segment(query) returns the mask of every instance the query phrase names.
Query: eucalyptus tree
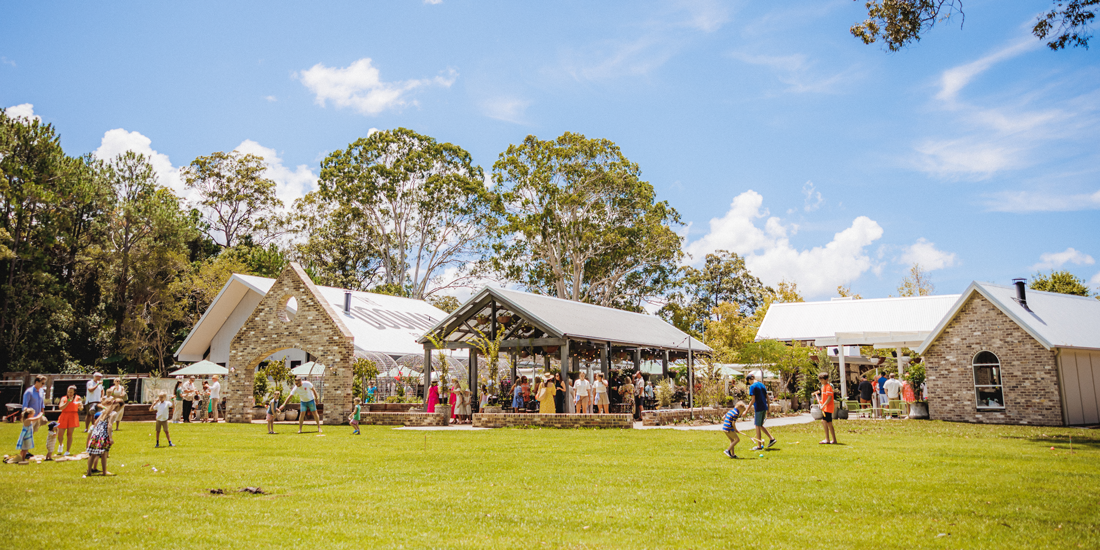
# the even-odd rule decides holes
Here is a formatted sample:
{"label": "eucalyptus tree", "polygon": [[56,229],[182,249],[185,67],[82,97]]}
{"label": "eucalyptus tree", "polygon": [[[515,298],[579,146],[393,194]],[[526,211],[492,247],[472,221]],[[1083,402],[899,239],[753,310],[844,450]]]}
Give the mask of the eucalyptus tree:
{"label": "eucalyptus tree", "polygon": [[350,232],[347,237],[374,242],[381,267],[381,278],[376,290],[421,299],[443,289],[469,284],[475,275],[476,262],[486,251],[486,225],[489,221],[491,201],[481,168],[473,164],[469,153],[456,145],[444,143],[404,128],[375,132],[333,153],[323,161],[315,200],[326,202],[330,212],[349,217],[343,226]]}
{"label": "eucalyptus tree", "polygon": [[365,219],[354,209],[323,200],[318,194],[312,193],[296,201],[288,223],[291,234],[302,236],[291,245],[290,254],[308,270],[316,283],[323,285],[362,291],[369,290],[381,282],[382,268],[381,258],[372,227],[363,223]]}
{"label": "eucalyptus tree", "polygon": [[198,192],[198,204],[202,209],[213,240],[219,233],[224,247],[231,248],[239,238],[251,233],[268,216],[272,215],[283,204],[275,195],[276,187],[275,182],[263,176],[266,169],[263,157],[232,151],[228,153],[218,152],[197,158],[181,170],[181,175],[187,187]]}
{"label": "eucalyptus tree", "polygon": [[496,240],[489,264],[505,278],[519,282],[531,290],[571,300],[638,310],[642,301],[664,291],[682,255],[681,238],[671,227],[680,223],[679,214],[664,201],[657,201],[652,185],[641,179],[639,167],[627,159],[618,146],[606,139],[590,139],[580,134],[566,133],[555,140],[545,141],[529,135],[520,145],[510,145],[493,166],[496,222],[491,227]]}

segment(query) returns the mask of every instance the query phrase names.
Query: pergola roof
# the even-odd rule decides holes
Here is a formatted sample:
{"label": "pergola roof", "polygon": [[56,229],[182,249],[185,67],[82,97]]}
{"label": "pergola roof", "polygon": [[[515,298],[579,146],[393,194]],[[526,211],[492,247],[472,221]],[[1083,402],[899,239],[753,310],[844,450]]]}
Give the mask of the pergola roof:
{"label": "pergola roof", "polygon": [[[658,317],[535,294],[489,287],[485,287],[453,313],[434,327],[429,333],[443,333],[448,343],[470,344],[481,332],[490,337],[494,318],[509,312],[514,318],[506,327],[502,347],[525,347],[551,344],[550,340],[593,341],[620,347],[656,349],[685,352],[689,350],[689,336]],[[698,340],[691,337],[690,346],[691,351],[710,352],[710,348]],[[484,326],[478,326],[478,317],[483,317],[486,321]],[[419,343],[430,344],[429,338],[421,337]]]}

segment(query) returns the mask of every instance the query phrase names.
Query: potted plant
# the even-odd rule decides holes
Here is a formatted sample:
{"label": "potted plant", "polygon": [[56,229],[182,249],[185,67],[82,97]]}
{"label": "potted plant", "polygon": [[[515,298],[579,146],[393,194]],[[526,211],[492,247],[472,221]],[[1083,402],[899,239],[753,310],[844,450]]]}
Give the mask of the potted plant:
{"label": "potted plant", "polygon": [[927,401],[923,400],[922,386],[924,385],[926,378],[926,372],[924,364],[920,360],[920,358],[916,358],[910,365],[906,372],[904,378],[909,384],[917,400],[911,404],[909,418],[912,419],[929,419],[929,414]]}
{"label": "potted plant", "polygon": [[658,384],[655,391],[655,395],[660,409],[667,409],[671,408],[673,399],[675,392],[675,386],[670,378],[666,378]]}

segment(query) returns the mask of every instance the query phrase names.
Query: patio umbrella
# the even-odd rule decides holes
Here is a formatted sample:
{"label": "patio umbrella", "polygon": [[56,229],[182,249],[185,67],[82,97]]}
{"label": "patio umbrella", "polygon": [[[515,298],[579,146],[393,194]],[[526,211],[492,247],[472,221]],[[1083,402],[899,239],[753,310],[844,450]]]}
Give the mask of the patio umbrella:
{"label": "patio umbrella", "polygon": [[323,376],[325,371],[325,365],[311,361],[295,367],[291,372],[295,376]]}
{"label": "patio umbrella", "polygon": [[207,376],[218,375],[223,376],[228,374],[228,369],[207,360],[203,360],[178,370],[169,374],[169,376]]}

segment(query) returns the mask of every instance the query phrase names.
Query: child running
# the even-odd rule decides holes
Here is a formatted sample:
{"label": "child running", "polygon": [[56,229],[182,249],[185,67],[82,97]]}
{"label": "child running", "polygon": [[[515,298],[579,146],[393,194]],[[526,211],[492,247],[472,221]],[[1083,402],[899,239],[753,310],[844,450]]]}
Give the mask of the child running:
{"label": "child running", "polygon": [[353,412],[349,417],[350,423],[354,430],[353,435],[360,435],[359,422],[361,418],[361,406],[362,400],[357,397],[354,400],[354,408]]}
{"label": "child running", "polygon": [[[87,452],[89,456],[86,476],[90,476],[97,472],[104,476],[108,476],[107,463],[110,449],[113,443],[112,430],[112,421],[116,416],[115,409],[116,403],[113,398],[107,397],[100,404],[103,408],[95,422],[88,440]],[[97,461],[101,463],[102,471],[94,467]]]}
{"label": "child running", "polygon": [[726,434],[730,442],[729,447],[723,452],[726,456],[732,459],[738,458],[735,451],[735,447],[739,440],[738,432],[736,426],[736,420],[747,410],[747,405],[742,401],[737,401],[734,407],[724,415],[721,427],[722,431]]}
{"label": "child running", "polygon": [[30,451],[35,447],[33,436],[34,436],[34,424],[42,417],[44,413],[35,414],[34,408],[24,408],[22,411],[22,427],[17,444],[17,448],[20,452],[20,460],[19,464],[28,464],[28,459],[31,455]]}
{"label": "child running", "polygon": [[835,400],[833,387],[829,383],[829,375],[823,372],[819,374],[819,379],[821,383],[821,389],[814,393],[820,404],[823,415],[822,421],[826,437],[820,444],[837,444],[835,429],[833,425],[833,415],[835,408]]}
{"label": "child running", "polygon": [[168,441],[168,447],[174,447],[170,436],[168,424],[171,404],[168,399],[168,394],[164,391],[160,391],[157,396],[156,400],[149,409],[156,412],[156,443],[155,448],[160,448],[159,440],[162,428]]}
{"label": "child running", "polygon": [[267,405],[266,419],[268,428],[268,434],[277,434],[274,430],[274,424],[275,416],[279,407],[280,391],[276,389],[271,395]]}

